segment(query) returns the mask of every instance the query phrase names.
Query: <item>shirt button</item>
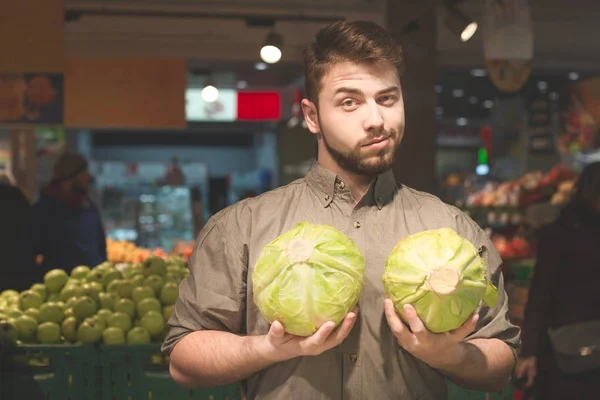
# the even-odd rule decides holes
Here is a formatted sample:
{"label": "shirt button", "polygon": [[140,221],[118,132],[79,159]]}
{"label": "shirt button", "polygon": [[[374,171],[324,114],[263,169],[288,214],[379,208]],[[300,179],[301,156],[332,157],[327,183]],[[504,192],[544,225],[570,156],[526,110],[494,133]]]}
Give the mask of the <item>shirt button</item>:
{"label": "shirt button", "polygon": [[324,198],[326,199],[324,200],[329,200],[330,196],[328,195],[327,194]]}
{"label": "shirt button", "polygon": [[355,229],[356,227],[356,229],[360,228],[361,224],[359,223],[361,222],[355,221],[353,225]]}
{"label": "shirt button", "polygon": [[353,353],[354,354],[350,354],[349,357],[352,363],[356,363],[357,362],[357,358],[358,358],[357,354]]}
{"label": "shirt button", "polygon": [[344,189],[345,188],[345,184],[343,181],[339,183],[339,187],[340,189]]}
{"label": "shirt button", "polygon": [[381,202],[382,201],[382,197],[380,196],[378,196],[377,199],[378,202]]}

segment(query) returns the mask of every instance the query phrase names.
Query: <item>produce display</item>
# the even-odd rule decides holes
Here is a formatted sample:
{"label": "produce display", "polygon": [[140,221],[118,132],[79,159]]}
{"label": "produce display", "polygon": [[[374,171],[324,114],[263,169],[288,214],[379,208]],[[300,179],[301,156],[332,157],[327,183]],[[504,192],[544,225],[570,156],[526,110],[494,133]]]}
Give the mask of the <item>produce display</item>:
{"label": "produce display", "polygon": [[553,194],[557,192],[559,185],[565,183],[561,190],[567,189],[569,185],[573,184],[575,177],[575,173],[569,168],[563,165],[557,165],[550,170],[546,175],[539,171],[531,172],[518,179],[501,183],[489,182],[485,185],[483,189],[468,196],[466,202],[466,207],[522,207],[551,198]]}
{"label": "produce display", "polygon": [[384,271],[383,282],[386,296],[392,300],[401,317],[406,321],[403,306],[407,304],[412,305],[428,330],[435,333],[446,332],[460,327],[472,314],[480,304],[481,300],[490,307],[494,307],[498,300],[498,291],[487,278],[485,262],[471,242],[449,228],[442,228],[410,235],[399,242],[388,257]]}
{"label": "produce display", "polygon": [[361,294],[364,282],[365,262],[356,244],[349,238],[333,227],[304,222],[285,232],[263,248],[252,274],[254,293],[254,301],[263,315],[270,323],[276,320],[281,322],[286,332],[300,336],[310,336],[325,322],[332,321],[338,325],[357,303]]}
{"label": "produce display", "polygon": [[111,262],[106,262],[95,267],[81,266],[75,268],[69,276],[64,270],[54,269],[45,274],[43,283],[35,283],[31,288],[20,293],[7,289],[0,294],[0,332],[18,344],[103,343],[107,345],[118,345],[123,344],[140,345],[162,340],[167,332],[166,323],[173,313],[178,296],[179,284],[190,272],[182,258],[176,256],[162,257],[150,255],[141,263],[115,265]]}
{"label": "produce display", "polygon": [[166,253],[162,249],[158,248],[153,251],[149,249],[138,247],[133,242],[113,240],[108,237],[106,241],[107,245],[107,260],[115,264],[120,263],[129,263],[133,264],[142,262],[151,255],[155,255],[165,257]]}

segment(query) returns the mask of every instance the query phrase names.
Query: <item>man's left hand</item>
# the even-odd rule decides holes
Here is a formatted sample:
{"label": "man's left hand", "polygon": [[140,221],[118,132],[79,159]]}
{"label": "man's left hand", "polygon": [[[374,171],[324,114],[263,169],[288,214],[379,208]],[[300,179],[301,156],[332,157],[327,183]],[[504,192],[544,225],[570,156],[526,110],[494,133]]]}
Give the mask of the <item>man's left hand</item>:
{"label": "man's left hand", "polygon": [[426,329],[423,323],[418,316],[415,309],[409,305],[404,306],[404,313],[411,330],[407,328],[396,311],[392,302],[390,299],[385,299],[385,312],[387,321],[400,346],[417,358],[434,368],[443,368],[453,364],[461,362],[464,354],[464,349],[461,344],[468,335],[475,330],[478,318],[477,314],[472,315],[462,326],[453,331],[446,333],[435,334]]}

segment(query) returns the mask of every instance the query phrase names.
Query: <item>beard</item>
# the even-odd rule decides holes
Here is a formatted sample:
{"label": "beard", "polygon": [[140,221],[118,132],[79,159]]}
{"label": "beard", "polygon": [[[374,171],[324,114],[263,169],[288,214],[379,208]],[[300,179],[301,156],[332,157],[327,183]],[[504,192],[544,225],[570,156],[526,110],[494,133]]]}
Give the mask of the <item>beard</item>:
{"label": "beard", "polygon": [[[357,143],[355,147],[349,151],[343,152],[331,146],[327,141],[327,133],[320,123],[321,129],[320,135],[328,152],[339,167],[353,174],[373,177],[389,170],[393,165],[399,144],[399,140],[400,136],[398,131],[392,130],[388,131],[384,129],[375,133],[370,134],[365,138]],[[389,138],[389,142],[387,146],[376,153],[370,153],[367,157],[361,154],[362,147],[377,139],[383,137]]]}

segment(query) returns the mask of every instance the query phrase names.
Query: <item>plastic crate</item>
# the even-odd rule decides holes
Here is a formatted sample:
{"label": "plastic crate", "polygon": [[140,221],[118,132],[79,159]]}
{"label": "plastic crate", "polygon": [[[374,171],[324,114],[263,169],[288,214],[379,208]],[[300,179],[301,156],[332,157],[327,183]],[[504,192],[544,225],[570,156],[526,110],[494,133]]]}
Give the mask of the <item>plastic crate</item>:
{"label": "plastic crate", "polygon": [[104,396],[102,383],[104,379],[102,372],[97,369],[98,354],[94,346],[88,345],[23,345],[10,348],[3,358],[1,375],[2,387],[0,393],[3,400],[22,398],[30,400],[42,399],[47,400],[102,400]]}
{"label": "plastic crate", "polygon": [[206,400],[240,400],[240,389],[238,384],[204,389],[186,389],[173,382],[168,370],[168,360],[160,351],[159,344],[136,346],[127,345],[119,346],[100,346],[100,362],[103,369],[107,372],[105,386],[106,392],[110,393],[106,400],[118,400],[195,399]]}
{"label": "plastic crate", "polygon": [[450,381],[447,381],[448,395],[448,400],[513,400],[513,386],[509,385],[500,391],[494,392],[474,391],[465,389],[457,385]]}

